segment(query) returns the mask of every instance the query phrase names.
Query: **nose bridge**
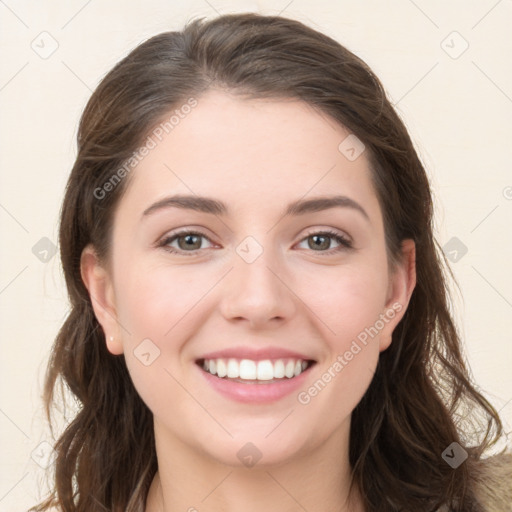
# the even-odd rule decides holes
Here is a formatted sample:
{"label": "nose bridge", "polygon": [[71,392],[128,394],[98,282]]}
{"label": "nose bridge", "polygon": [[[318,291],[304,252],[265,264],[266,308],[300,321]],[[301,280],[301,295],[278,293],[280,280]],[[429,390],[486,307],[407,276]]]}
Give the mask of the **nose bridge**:
{"label": "nose bridge", "polygon": [[276,248],[270,246],[271,237],[267,237],[261,242],[253,236],[248,236],[236,246],[233,263],[234,267],[229,274],[226,290],[223,299],[223,313],[228,318],[244,318],[255,324],[271,320],[276,317],[284,319],[290,316],[293,311],[293,295],[285,285],[286,280],[284,276],[280,275],[282,266],[277,255]]}

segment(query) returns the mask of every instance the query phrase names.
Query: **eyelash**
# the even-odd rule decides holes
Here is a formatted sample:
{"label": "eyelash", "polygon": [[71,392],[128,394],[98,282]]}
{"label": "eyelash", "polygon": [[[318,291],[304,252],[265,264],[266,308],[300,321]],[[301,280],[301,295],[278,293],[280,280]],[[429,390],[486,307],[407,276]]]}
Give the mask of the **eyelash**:
{"label": "eyelash", "polygon": [[[312,251],[314,252],[318,252],[324,255],[331,255],[344,250],[353,248],[352,242],[347,238],[334,231],[328,230],[315,232],[310,233],[299,242],[301,242],[312,236],[321,235],[326,235],[340,244],[338,247],[324,251]],[[189,256],[197,255],[195,254],[202,249],[196,249],[192,251],[188,251],[178,250],[174,248],[170,248],[168,244],[169,244],[181,236],[190,235],[199,236],[204,238],[211,242],[209,238],[204,234],[200,232],[183,230],[172,235],[165,237],[162,241],[158,243],[158,246],[171,253]]]}

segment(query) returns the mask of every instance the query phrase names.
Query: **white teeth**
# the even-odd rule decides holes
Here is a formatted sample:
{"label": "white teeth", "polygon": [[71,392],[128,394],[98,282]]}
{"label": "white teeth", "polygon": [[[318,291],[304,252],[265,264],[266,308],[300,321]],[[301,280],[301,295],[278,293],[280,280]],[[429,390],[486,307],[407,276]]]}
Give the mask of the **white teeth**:
{"label": "white teeth", "polygon": [[224,360],[220,359],[219,359],[217,360],[216,361],[216,370],[218,377],[225,377],[227,374],[227,369]]}
{"label": "white teeth", "polygon": [[257,380],[272,380],[274,377],[274,370],[272,362],[269,360],[263,360],[258,362],[257,371]]}
{"label": "white teeth", "polygon": [[244,379],[253,380],[257,378],[257,365],[254,361],[245,359],[240,362],[239,368],[240,378]]}
{"label": "white teeth", "polygon": [[219,359],[204,360],[203,365],[203,369],[208,372],[221,378],[225,377],[233,379],[252,380],[269,381],[275,379],[292,378],[301,374],[308,366],[308,362],[304,360],[291,359],[265,360],[255,361],[247,359],[238,360],[231,358],[227,360],[219,358]]}
{"label": "white teeth", "polygon": [[[283,378],[285,375],[285,366],[283,361],[281,360],[277,360],[274,364],[274,378]],[[307,366],[307,364],[305,361],[304,364],[305,362]]]}
{"label": "white teeth", "polygon": [[239,378],[240,374],[239,370],[239,366],[238,362],[234,359],[230,359],[228,360],[227,369],[227,377],[230,378]]}
{"label": "white teeth", "polygon": [[287,378],[291,378],[294,377],[294,371],[295,365],[294,361],[288,361],[285,368],[285,375]]}

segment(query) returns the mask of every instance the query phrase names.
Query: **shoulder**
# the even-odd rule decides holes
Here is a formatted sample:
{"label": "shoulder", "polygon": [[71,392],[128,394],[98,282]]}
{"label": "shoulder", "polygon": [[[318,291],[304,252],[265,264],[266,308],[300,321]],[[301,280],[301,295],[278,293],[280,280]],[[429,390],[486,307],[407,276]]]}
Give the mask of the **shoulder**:
{"label": "shoulder", "polygon": [[481,460],[474,466],[473,489],[476,500],[483,508],[484,512],[512,512],[512,453],[508,452],[490,456]]}

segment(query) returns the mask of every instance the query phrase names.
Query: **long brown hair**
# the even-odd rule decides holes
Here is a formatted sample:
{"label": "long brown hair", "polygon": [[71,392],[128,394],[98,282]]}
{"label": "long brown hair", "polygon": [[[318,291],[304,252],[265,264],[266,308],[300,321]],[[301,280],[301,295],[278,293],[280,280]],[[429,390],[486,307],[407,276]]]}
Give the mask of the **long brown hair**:
{"label": "long brown hair", "polygon": [[[79,405],[79,411],[56,442],[55,485],[51,496],[32,510],[43,511],[54,505],[67,512],[119,511],[142,512],[149,487],[157,469],[152,414],[136,392],[123,357],[110,354],[80,274],[80,256],[85,246],[92,242],[101,258],[108,261],[113,212],[129,182],[127,177],[105,192],[104,186],[134,153],[165,114],[214,87],[248,98],[300,99],[349,129],[365,144],[385,224],[386,245],[390,262],[396,262],[403,239],[415,240],[417,283],[404,317],[395,329],[390,347],[381,354],[373,380],[351,417],[350,462],[367,511],[432,511],[443,505],[457,511],[483,510],[474,489],[484,463],[482,456],[502,437],[503,429],[498,413],[472,383],[462,352],[460,337],[450,313],[447,279],[453,275],[433,234],[433,205],[428,179],[405,127],[387,97],[379,80],[363,61],[337,42],[299,22],[282,17],[245,13],[191,21],[182,32],[161,33],[138,46],[105,76],[89,100],[81,119],[78,134],[78,155],[70,175],[61,211],[60,254],[72,308],[53,345],[43,393],[49,422],[58,381],[71,391]],[[441,455],[455,441],[468,452],[468,459],[454,470]]]}

